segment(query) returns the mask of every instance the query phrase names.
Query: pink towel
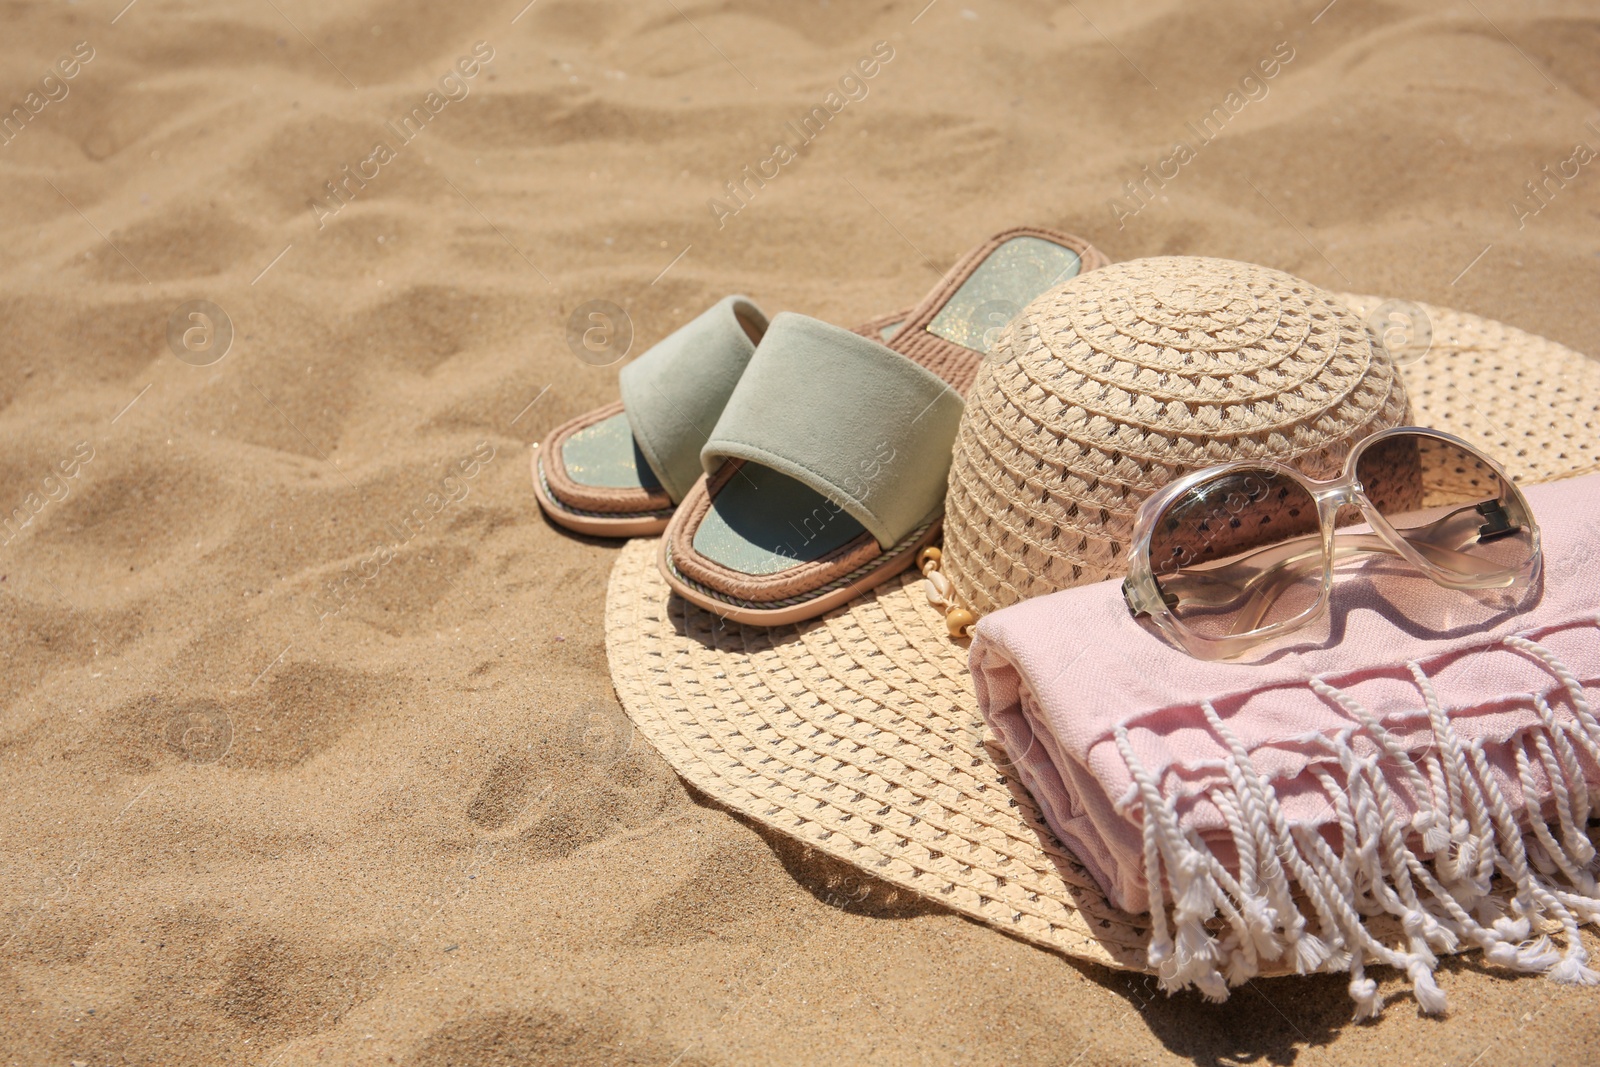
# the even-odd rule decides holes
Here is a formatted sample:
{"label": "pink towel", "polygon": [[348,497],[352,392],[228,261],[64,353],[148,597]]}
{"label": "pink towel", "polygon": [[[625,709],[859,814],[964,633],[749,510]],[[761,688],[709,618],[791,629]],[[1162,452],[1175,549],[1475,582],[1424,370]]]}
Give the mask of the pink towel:
{"label": "pink towel", "polygon": [[[1600,796],[1600,557],[1600,474],[1527,489],[1544,537],[1543,579],[1518,599],[1442,589],[1388,557],[1369,557],[1338,569],[1328,621],[1238,663],[1201,662],[1170,646],[1128,615],[1117,581],[1101,583],[1023,602],[981,620],[969,656],[980,707],[1048,822],[1119,908],[1153,914],[1150,962],[1169,990],[1194,985],[1213,1000],[1268,965],[1349,973],[1360,1018],[1376,1014],[1382,1004],[1364,966],[1379,961],[1407,971],[1423,1010],[1442,1011],[1445,1001],[1432,977],[1436,951],[1476,943],[1495,962],[1572,983],[1596,984],[1577,926],[1600,918],[1596,854],[1587,829],[1592,800]],[[1382,913],[1397,917],[1406,935],[1399,948],[1371,936],[1363,920]],[[1493,875],[1513,895],[1508,912],[1488,898]],[[1563,951],[1542,935],[1557,925],[1565,932]]]}

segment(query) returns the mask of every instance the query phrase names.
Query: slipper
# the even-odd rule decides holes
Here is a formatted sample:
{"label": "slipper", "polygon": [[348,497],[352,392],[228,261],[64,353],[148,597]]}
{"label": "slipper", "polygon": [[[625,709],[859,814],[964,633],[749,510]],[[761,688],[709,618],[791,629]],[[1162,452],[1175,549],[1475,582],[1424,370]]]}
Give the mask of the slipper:
{"label": "slipper", "polygon": [[[746,297],[730,295],[673,333],[623,369],[619,381],[622,399],[574,418],[554,429],[532,455],[534,495],[549,518],[569,530],[592,536],[621,538],[661,534],[678,504],[701,474],[700,451],[769,323],[764,313]],[[857,326],[857,333],[874,338],[889,337],[914,309],[903,309]]]}
{"label": "slipper", "polygon": [[798,622],[824,613],[904,571],[938,535],[951,452],[966,393],[999,329],[1040,293],[1084,271],[1107,264],[1104,256],[1080,238],[1048,230],[1020,228],[1001,233],[966,255],[902,322],[880,321],[876,339],[787,312],[776,317],[751,356],[700,455],[705,474],[682,499],[660,542],[657,562],[670,587],[685,599],[736,622],[770,626]]}

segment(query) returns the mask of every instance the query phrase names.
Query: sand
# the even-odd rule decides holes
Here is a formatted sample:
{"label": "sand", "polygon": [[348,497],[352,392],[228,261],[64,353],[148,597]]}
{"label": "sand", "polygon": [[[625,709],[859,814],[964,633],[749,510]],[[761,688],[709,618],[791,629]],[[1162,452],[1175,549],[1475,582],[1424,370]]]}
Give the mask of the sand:
{"label": "sand", "polygon": [[[1425,1020],[1394,974],[1383,1020],[1359,1026],[1337,978],[1257,980],[1221,1006],[1052,955],[833,866],[693,795],[627,726],[606,675],[601,608],[615,545],[569,537],[541,519],[528,484],[529,446],[560,421],[615,397],[617,366],[583,361],[568,343],[567,316],[590,299],[626,309],[636,354],[729,291],[845,324],[913,302],[966,247],[1023,221],[1084,233],[1115,259],[1168,252],[1238,257],[1290,270],[1325,286],[1456,305],[1600,353],[1600,174],[1575,146],[1600,149],[1600,12],[1591,5],[1336,3],[883,2],[381,2],[93,2],[7,6],[0,64],[13,121],[0,140],[0,354],[0,619],[0,1054],[13,1064],[1073,1063],[1590,1064],[1600,1055],[1600,994],[1492,972],[1470,957],[1443,968],[1450,1016]],[[190,300],[222,309],[234,338],[218,360],[223,319],[168,321]],[[796,135],[814,106],[829,120]]]}

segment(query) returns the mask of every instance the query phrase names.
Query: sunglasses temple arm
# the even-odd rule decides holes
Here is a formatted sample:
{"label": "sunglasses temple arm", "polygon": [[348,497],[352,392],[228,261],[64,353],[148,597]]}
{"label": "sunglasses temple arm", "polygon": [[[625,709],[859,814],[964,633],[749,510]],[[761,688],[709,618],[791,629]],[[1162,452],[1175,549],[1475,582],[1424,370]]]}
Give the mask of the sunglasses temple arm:
{"label": "sunglasses temple arm", "polygon": [[[1449,572],[1469,577],[1486,578],[1499,574],[1505,568],[1469,554],[1419,539],[1414,532],[1413,536],[1405,538],[1409,545],[1432,564]],[[1404,559],[1400,550],[1376,533],[1336,533],[1334,540],[1334,557],[1336,562],[1358,555],[1369,554],[1382,554]],[[1294,548],[1294,552],[1286,554],[1287,558],[1278,563],[1258,562],[1253,556],[1239,562],[1268,570],[1292,561],[1294,555],[1304,550],[1291,541],[1282,545],[1272,546],[1257,554],[1278,552],[1283,549]],[[1308,537],[1295,541],[1309,541],[1314,538]]]}
{"label": "sunglasses temple arm", "polygon": [[1245,615],[1254,620],[1249,628],[1254,628],[1267,609],[1287,587],[1311,571],[1321,570],[1324,558],[1320,534],[1296,538],[1266,547],[1222,567],[1190,570],[1157,577],[1163,595],[1176,597],[1178,603],[1189,607],[1231,608],[1248,599]]}
{"label": "sunglasses temple arm", "polygon": [[[1180,601],[1200,602],[1205,606],[1218,607],[1200,595],[1203,588],[1228,590],[1251,599],[1249,615],[1258,621],[1284,588],[1303,577],[1306,572],[1322,565],[1320,535],[1308,535],[1265,547],[1222,568],[1158,577],[1164,594],[1177,594]],[[1410,541],[1411,546],[1436,566],[1453,573],[1474,577],[1490,577],[1503,569],[1497,566],[1484,567],[1481,562],[1470,555],[1425,542]],[[1403,559],[1402,553],[1381,536],[1374,533],[1339,533],[1335,535],[1334,556],[1336,561],[1364,554],[1383,554]]]}
{"label": "sunglasses temple arm", "polygon": [[[1261,549],[1217,571],[1208,572],[1208,577],[1221,578],[1225,573],[1240,570],[1254,571],[1256,575],[1236,584],[1247,586],[1259,581],[1270,573],[1281,568],[1292,567],[1297,575],[1304,569],[1296,565],[1312,546],[1320,542],[1320,535],[1307,535]],[[1423,540],[1414,535],[1406,539],[1408,544],[1432,564],[1450,572],[1472,577],[1487,577],[1500,573],[1504,568],[1468,554]],[[1337,562],[1360,554],[1381,554],[1404,558],[1400,551],[1377,533],[1335,533],[1334,556]]]}

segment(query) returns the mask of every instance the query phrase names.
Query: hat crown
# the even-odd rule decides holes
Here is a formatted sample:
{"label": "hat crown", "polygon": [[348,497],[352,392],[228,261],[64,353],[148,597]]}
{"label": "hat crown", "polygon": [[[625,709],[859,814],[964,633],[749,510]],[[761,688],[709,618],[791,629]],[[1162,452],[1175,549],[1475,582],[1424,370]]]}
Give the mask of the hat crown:
{"label": "hat crown", "polygon": [[946,505],[944,568],[961,602],[983,613],[1059,589],[1123,575],[1136,512],[1147,495],[1183,474],[1215,464],[1258,457],[1287,462],[1319,480],[1337,475],[1352,444],[1375,431],[1407,422],[1407,399],[1393,361],[1353,312],[1330,293],[1281,271],[1237,261],[1189,257],[1160,257],[1115,264],[1088,272],[1040,296],[1007,327],[972,388],[957,437]]}

